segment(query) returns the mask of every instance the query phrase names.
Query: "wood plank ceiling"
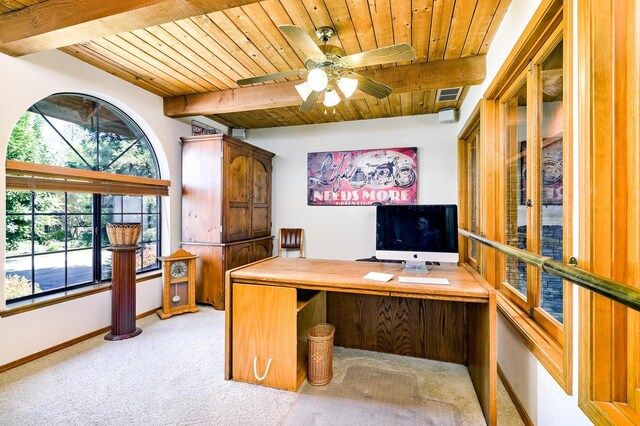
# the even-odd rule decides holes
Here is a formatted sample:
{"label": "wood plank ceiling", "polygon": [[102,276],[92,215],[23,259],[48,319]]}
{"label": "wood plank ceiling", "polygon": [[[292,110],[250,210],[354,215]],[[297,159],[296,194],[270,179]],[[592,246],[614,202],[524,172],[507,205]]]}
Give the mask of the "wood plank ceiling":
{"label": "wood plank ceiling", "polygon": [[48,0],[19,0],[21,1],[13,0],[0,0],[0,14],[15,11],[20,10],[38,3],[41,3]]}
{"label": "wood plank ceiling", "polygon": [[[267,0],[250,4],[97,38],[60,49],[66,53],[165,98],[165,113],[170,116],[206,115],[223,124],[233,127],[259,128],[434,113],[445,107],[460,107],[471,84],[478,84],[484,77],[484,60],[480,79],[470,61],[449,63],[459,72],[442,67],[410,68],[410,62],[370,67],[361,71],[383,76],[388,67],[412,80],[407,83],[393,81],[393,94],[381,100],[361,94],[339,103],[335,110],[326,111],[321,101],[310,112],[298,112],[299,100],[291,82],[307,78],[302,76],[241,88],[235,83],[238,79],[303,68],[306,57],[291,47],[276,26],[283,24],[292,24],[303,28],[312,36],[317,28],[327,26],[334,28],[337,34],[329,42],[344,49],[347,55],[399,43],[408,43],[415,49],[417,58],[412,64],[438,64],[485,55],[511,0]],[[464,87],[460,98],[454,102],[436,102],[436,89],[451,87],[452,83]],[[5,13],[35,4],[36,0],[1,0],[0,11]],[[288,99],[284,102],[277,93],[285,90]],[[472,78],[464,73],[471,68]],[[240,105],[239,99],[251,98]]]}

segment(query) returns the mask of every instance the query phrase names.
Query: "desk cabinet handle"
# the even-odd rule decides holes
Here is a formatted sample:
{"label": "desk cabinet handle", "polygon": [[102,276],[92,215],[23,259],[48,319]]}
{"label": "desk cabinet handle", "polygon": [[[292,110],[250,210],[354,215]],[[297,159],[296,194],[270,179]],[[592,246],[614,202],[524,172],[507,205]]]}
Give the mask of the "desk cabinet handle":
{"label": "desk cabinet handle", "polygon": [[257,370],[257,364],[258,358],[257,354],[254,358],[253,366],[254,374],[255,379],[259,382],[263,381],[266,377],[268,374],[272,360],[270,357],[268,361],[264,374],[265,375],[259,376]]}

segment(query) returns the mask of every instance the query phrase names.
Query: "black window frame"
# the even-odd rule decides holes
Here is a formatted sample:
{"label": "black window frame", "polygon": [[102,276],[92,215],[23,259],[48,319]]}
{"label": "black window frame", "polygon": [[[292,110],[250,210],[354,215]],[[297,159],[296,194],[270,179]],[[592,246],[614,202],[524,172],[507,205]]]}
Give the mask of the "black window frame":
{"label": "black window frame", "polygon": [[[5,298],[6,305],[39,298],[110,281],[111,274],[103,276],[103,252],[106,246],[102,243],[107,238],[104,234],[102,205],[104,194],[92,194],[92,212],[68,213],[68,193],[64,192],[64,207],[62,212],[36,212],[36,192],[30,192],[30,211],[21,213],[5,211],[6,220],[13,216],[29,216],[31,220],[31,248],[30,253],[5,256],[5,266],[8,260],[19,258],[31,258],[31,294],[17,297],[10,299]],[[147,244],[156,244],[155,257],[160,256],[162,236],[162,207],[160,196],[124,195],[107,195],[113,197],[140,197],[141,211],[134,213],[113,213],[114,215],[139,214],[141,223],[144,228],[144,216],[155,216],[156,228],[155,240],[144,240],[144,229],[141,233],[139,244],[141,248],[136,254],[140,260],[140,268],[136,270],[136,274],[146,273],[159,270],[162,264],[157,260],[151,265],[144,267],[144,250]],[[36,253],[35,246],[36,238],[35,234],[36,216],[55,216],[63,218],[64,250],[47,251]],[[35,286],[37,282],[36,257],[49,255],[64,252],[64,286],[35,293]],[[147,136],[134,120],[121,110],[112,104],[94,96],[78,93],[65,92],[53,94],[49,97],[66,95],[80,96],[96,103],[96,108],[103,107],[111,108],[128,120],[127,125],[135,126],[131,132],[145,137],[139,137],[104,168],[109,168],[123,155],[136,144],[142,141],[146,142],[152,163],[155,168],[155,177],[160,177],[160,170],[156,154]],[[92,249],[92,280],[84,282],[69,284],[69,272],[68,264],[69,252]],[[92,247],[68,248],[69,235],[68,222],[69,216],[92,216]],[[43,117],[46,123],[51,126],[88,166],[95,170],[100,168],[99,162],[100,130],[98,121],[96,127],[96,153],[97,157],[95,167],[91,166],[59,132],[34,105],[26,112],[38,113]],[[145,198],[155,198],[155,207],[153,212],[145,212]]]}

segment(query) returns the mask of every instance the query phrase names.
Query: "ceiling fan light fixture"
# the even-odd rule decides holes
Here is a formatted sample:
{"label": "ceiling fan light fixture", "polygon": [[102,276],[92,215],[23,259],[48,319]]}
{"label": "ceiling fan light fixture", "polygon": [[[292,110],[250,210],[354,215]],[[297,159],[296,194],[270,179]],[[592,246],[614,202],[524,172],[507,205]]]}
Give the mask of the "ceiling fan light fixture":
{"label": "ceiling fan light fixture", "polygon": [[351,97],[357,88],[358,84],[358,80],[353,78],[345,77],[340,77],[337,82],[338,86],[346,98]]}
{"label": "ceiling fan light fixture", "polygon": [[320,91],[324,90],[327,86],[328,82],[328,77],[326,73],[320,68],[316,68],[309,72],[307,81],[310,88],[315,91]]}
{"label": "ceiling fan light fixture", "polygon": [[329,87],[325,92],[323,103],[325,107],[333,107],[337,105],[340,101],[340,97],[336,91],[331,87]]}
{"label": "ceiling fan light fixture", "polygon": [[296,85],[295,88],[303,100],[304,101],[306,101],[309,96],[313,91],[313,90],[308,83],[309,82],[303,82],[303,83]]}

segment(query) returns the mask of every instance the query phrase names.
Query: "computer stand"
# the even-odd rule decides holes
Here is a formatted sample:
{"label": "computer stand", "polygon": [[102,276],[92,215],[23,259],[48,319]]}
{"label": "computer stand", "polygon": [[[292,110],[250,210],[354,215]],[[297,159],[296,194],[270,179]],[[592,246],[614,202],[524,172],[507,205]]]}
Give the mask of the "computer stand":
{"label": "computer stand", "polygon": [[403,273],[409,273],[428,274],[429,270],[427,269],[426,262],[424,261],[406,261],[405,266],[403,270]]}

